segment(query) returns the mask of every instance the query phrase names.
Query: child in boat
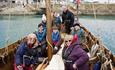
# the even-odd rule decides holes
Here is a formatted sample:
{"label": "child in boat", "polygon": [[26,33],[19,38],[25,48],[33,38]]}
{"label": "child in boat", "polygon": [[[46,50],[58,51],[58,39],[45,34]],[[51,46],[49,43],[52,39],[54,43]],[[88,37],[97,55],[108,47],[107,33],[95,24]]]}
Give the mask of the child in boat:
{"label": "child in boat", "polygon": [[73,35],[69,34],[66,34],[64,41],[64,47],[62,51],[62,57],[64,61],[65,67],[66,69],[64,70],[89,70],[89,67],[87,61],[88,63],[89,58],[87,54],[81,47],[83,45],[80,45],[79,41],[76,39],[72,39],[74,38]]}
{"label": "child in boat", "polygon": [[52,26],[54,27],[51,29],[53,29],[52,36],[53,46],[57,46],[56,45],[60,38],[60,34],[58,28],[56,26]]}
{"label": "child in boat", "polygon": [[54,24],[51,25],[56,26],[57,26],[59,30],[61,27],[61,19],[59,14],[55,12],[53,12],[53,19],[52,23]]}
{"label": "child in boat", "polygon": [[72,36],[73,35],[77,34],[78,35],[78,39],[81,44],[85,44],[86,43],[86,39],[84,30],[82,28],[79,23],[75,23],[71,29],[72,29],[71,32]]}
{"label": "child in boat", "polygon": [[15,62],[14,66],[15,64],[14,68],[15,66],[14,70],[32,70],[32,66],[36,63],[39,56],[40,55],[36,52],[38,52],[37,49],[38,44],[37,39],[35,34],[30,34],[28,35],[26,40],[20,44],[16,52],[15,61]]}
{"label": "child in boat", "polygon": [[46,15],[44,13],[42,16],[42,23],[44,28],[46,28]]}
{"label": "child in boat", "polygon": [[42,23],[41,22],[38,26],[38,31],[35,33],[37,37],[38,42],[38,46],[41,47],[41,52],[42,50],[41,54],[42,52],[42,57],[46,57],[47,55],[46,56],[47,52],[46,45],[47,45],[46,40],[46,28],[44,28]]}

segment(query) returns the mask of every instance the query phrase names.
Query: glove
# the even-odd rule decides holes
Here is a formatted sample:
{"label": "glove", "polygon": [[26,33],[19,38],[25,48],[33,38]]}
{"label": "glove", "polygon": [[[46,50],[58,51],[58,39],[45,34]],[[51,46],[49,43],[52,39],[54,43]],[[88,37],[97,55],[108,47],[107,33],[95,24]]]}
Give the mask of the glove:
{"label": "glove", "polygon": [[23,67],[19,65],[18,67],[17,65],[18,70],[23,70]]}

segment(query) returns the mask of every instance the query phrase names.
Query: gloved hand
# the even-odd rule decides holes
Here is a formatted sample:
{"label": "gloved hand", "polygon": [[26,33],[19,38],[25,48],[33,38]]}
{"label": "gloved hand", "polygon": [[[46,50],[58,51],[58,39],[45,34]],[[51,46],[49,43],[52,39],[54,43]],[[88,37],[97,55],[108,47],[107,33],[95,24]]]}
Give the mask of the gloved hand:
{"label": "gloved hand", "polygon": [[23,67],[19,65],[18,67],[17,65],[18,70],[23,70]]}

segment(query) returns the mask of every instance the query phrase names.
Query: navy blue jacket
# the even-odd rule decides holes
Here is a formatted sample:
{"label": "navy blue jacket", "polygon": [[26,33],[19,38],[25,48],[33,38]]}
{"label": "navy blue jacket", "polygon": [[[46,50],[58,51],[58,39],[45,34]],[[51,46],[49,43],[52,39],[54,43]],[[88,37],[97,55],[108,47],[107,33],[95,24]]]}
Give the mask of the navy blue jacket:
{"label": "navy blue jacket", "polygon": [[59,25],[61,22],[61,21],[60,17],[54,17],[56,18],[54,22],[57,24],[55,25]]}
{"label": "navy blue jacket", "polygon": [[59,31],[55,33],[53,31],[52,34],[52,40],[55,46],[58,41],[59,41],[60,37]]}
{"label": "navy blue jacket", "polygon": [[[34,48],[29,48],[26,43],[21,43],[18,48],[16,52],[15,60],[17,67],[19,65],[26,64],[24,65],[29,66],[31,64],[35,64],[37,61],[38,56],[36,48],[38,47]],[[24,56],[28,56],[28,57],[24,57]],[[27,58],[29,57],[33,57],[31,58]]]}
{"label": "navy blue jacket", "polygon": [[72,27],[74,23],[74,14],[68,10],[67,11],[62,13],[62,23],[66,22],[64,21],[69,21],[71,23],[69,24],[71,28]]}

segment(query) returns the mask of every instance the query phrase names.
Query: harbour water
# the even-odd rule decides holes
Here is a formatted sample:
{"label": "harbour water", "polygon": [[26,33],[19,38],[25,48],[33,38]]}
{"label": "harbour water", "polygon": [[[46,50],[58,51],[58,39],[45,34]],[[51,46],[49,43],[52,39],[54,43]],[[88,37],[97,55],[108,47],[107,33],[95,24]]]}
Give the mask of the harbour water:
{"label": "harbour water", "polygon": [[[12,17],[6,16],[0,16],[0,48],[6,47],[8,45],[22,38],[28,34],[33,32],[37,30],[37,26],[41,21],[41,16],[10,16]],[[102,41],[107,47],[109,49],[115,54],[115,45],[114,47],[115,43],[115,39],[114,41],[115,37],[115,16],[97,16],[96,20],[93,16],[80,16],[80,22],[90,31],[97,37],[99,37]]]}

